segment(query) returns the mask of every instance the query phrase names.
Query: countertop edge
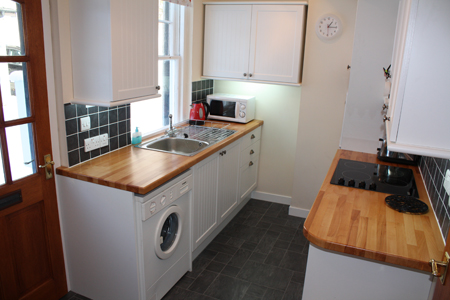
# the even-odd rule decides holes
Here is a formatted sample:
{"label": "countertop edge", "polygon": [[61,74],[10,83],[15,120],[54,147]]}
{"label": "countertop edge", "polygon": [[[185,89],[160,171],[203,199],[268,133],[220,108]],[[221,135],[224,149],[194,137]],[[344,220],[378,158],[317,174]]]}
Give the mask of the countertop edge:
{"label": "countertop edge", "polygon": [[[141,194],[145,194],[161,185],[195,165],[199,162],[209,157],[219,150],[231,144],[257,128],[262,126],[264,122],[261,120],[254,120],[245,124],[233,124],[236,126],[246,126],[243,130],[239,131],[227,138],[215,144],[194,156],[187,157],[181,165],[177,165],[176,169],[165,174],[145,185],[140,185],[127,183],[123,183],[81,173],[76,171],[77,167],[87,163],[94,164],[96,160],[102,159],[103,155],[72,167],[59,166],[56,170],[56,174],[84,181],[119,189]],[[106,155],[110,155],[115,152],[122,151],[122,152],[129,151],[130,147],[135,147],[130,145],[105,154]],[[176,154],[158,152],[162,155],[172,156]],[[139,149],[139,151],[150,151],[152,150]]]}
{"label": "countertop edge", "polygon": [[[430,266],[427,261],[425,261],[398,255],[385,252],[366,249],[327,240],[314,234],[308,230],[312,224],[317,211],[325,194],[324,188],[328,185],[329,178],[333,175],[339,159],[342,158],[342,154],[344,150],[339,149],[334,157],[329,169],[311,209],[305,222],[303,228],[303,234],[310,242],[319,247],[325,249],[361,257],[367,259],[379,261],[393,265],[405,267],[428,272],[431,270]],[[378,162],[384,164],[390,164],[383,162]],[[427,200],[429,204],[428,195]]]}

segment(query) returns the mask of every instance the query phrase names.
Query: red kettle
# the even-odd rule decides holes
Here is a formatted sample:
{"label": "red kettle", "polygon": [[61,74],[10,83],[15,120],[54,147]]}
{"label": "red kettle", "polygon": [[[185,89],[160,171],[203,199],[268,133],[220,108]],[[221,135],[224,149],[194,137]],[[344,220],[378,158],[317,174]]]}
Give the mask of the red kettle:
{"label": "red kettle", "polygon": [[207,117],[210,111],[210,107],[208,103],[200,101],[196,101],[191,105],[190,114],[190,119],[189,123],[192,125],[202,125],[205,123],[202,121],[206,120]]}

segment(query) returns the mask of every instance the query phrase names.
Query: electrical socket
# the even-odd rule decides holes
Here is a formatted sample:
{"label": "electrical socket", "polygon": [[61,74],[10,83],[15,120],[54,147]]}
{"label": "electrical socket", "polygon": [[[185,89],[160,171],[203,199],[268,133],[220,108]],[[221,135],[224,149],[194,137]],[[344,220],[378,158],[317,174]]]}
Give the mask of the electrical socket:
{"label": "electrical socket", "polygon": [[100,147],[108,146],[109,145],[108,134],[103,134],[99,136],[100,142]]}
{"label": "electrical socket", "polygon": [[80,118],[80,127],[82,132],[85,131],[89,130],[91,127],[90,121],[90,117],[88,116],[89,117]]}
{"label": "electrical socket", "polygon": [[101,135],[89,138],[84,140],[85,142],[85,152],[88,152],[105,146],[109,145],[108,138],[108,134],[103,134]]}

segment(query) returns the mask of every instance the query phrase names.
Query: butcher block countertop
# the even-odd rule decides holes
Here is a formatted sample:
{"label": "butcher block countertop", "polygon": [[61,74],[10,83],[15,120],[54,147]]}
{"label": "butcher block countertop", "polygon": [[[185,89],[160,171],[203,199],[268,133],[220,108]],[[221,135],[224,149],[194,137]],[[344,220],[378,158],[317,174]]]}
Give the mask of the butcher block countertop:
{"label": "butcher block countertop", "polygon": [[[440,260],[444,249],[444,243],[421,177],[417,167],[392,164],[377,160],[376,155],[342,150],[338,150],[316,199],[305,222],[303,230],[304,234],[310,242],[322,248],[384,262],[425,271],[431,271],[428,261],[432,258]],[[329,184],[335,169],[340,158],[409,168],[413,170],[420,198],[424,202],[429,206],[429,211],[422,215],[416,215],[400,213],[388,207],[385,203],[385,198],[388,194]]]}
{"label": "butcher block countertop", "polygon": [[[213,145],[201,152],[193,156],[185,156],[143,149],[137,148],[133,146],[128,146],[93,159],[72,167],[58,167],[55,173],[65,176],[132,192],[140,194],[145,194],[171,179],[226,146],[237,140],[262,125],[264,121],[254,120],[246,124],[230,123],[227,129],[236,130],[237,132],[220,142]],[[217,124],[221,121],[213,121]]]}

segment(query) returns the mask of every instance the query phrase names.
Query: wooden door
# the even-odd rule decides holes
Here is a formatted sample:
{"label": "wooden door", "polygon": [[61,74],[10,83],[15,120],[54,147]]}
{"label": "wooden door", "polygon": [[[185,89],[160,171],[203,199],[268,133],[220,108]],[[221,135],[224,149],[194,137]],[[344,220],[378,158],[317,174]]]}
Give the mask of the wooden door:
{"label": "wooden door", "polygon": [[221,77],[243,79],[248,79],[248,65],[250,41],[251,9],[251,5],[205,5],[204,50],[203,75],[213,77]]}
{"label": "wooden door", "polygon": [[300,83],[300,75],[305,27],[305,5],[252,5],[252,17],[249,68],[249,80],[259,80],[292,83]]}
{"label": "wooden door", "polygon": [[[450,278],[449,280],[450,275],[450,271],[448,269],[447,272],[446,279],[443,286],[440,280],[437,280],[436,286],[433,298],[433,300],[446,300],[450,299]],[[447,251],[450,255],[450,230],[447,236],[446,243],[446,244],[443,255],[440,259],[443,261],[445,251]]]}
{"label": "wooden door", "polygon": [[[0,7],[2,15],[0,19],[1,32],[0,39],[0,141],[1,153],[0,166],[0,299],[58,299],[67,293],[66,281],[54,178],[46,180],[45,170],[38,167],[44,164],[44,155],[51,154],[51,145],[44,53],[41,1],[33,0],[8,1],[2,0]],[[48,170],[53,176],[53,168],[49,164]]]}

